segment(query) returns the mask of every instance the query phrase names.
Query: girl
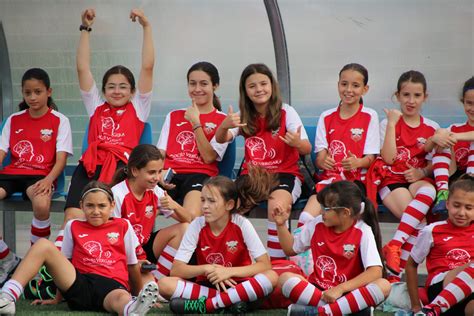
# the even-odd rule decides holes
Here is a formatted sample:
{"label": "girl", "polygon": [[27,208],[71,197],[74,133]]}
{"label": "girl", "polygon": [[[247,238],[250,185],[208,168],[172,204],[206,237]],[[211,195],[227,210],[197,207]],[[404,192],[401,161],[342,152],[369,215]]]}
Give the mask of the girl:
{"label": "girl", "polygon": [[[241,301],[253,301],[271,293],[278,277],[271,269],[270,260],[254,228],[248,219],[233,213],[236,209],[238,197],[236,186],[230,179],[221,176],[211,178],[206,181],[202,190],[201,201],[203,216],[194,219],[185,234],[172,266],[171,277],[162,278],[159,282],[161,296],[172,299],[169,307],[176,314],[190,313],[210,313]],[[189,265],[192,254],[196,253],[197,265]],[[196,283],[185,280],[196,278]]]}
{"label": "girl", "polygon": [[391,287],[388,281],[382,278],[382,265],[379,252],[381,238],[376,212],[372,204],[362,193],[355,183],[343,180],[328,185],[318,193],[317,198],[321,206],[322,214],[302,226],[301,233],[294,236],[286,229],[285,223],[289,216],[288,212],[282,208],[275,210],[274,215],[278,230],[278,236],[286,254],[290,256],[311,249],[314,260],[314,271],[307,280],[300,276],[292,273],[285,273],[281,275],[278,281],[284,296],[290,298],[295,304],[289,306],[289,315],[308,315],[305,311],[315,315],[316,310],[320,315],[339,315],[355,313],[370,306],[375,306],[382,302],[389,294]]}
{"label": "girl", "polygon": [[312,148],[300,118],[294,109],[288,105],[282,103],[279,87],[270,69],[265,64],[251,64],[245,68],[241,75],[239,89],[240,93],[239,100],[240,113],[233,113],[231,106],[228,115],[221,125],[216,133],[216,141],[220,143],[231,142],[239,133],[245,137],[245,155],[242,173],[244,177],[248,175],[248,165],[255,165],[263,167],[278,175],[279,184],[274,188],[268,200],[268,236],[267,245],[271,260],[285,257],[277,238],[275,224],[271,211],[280,205],[291,211],[292,204],[297,200],[301,193],[302,176],[299,170],[298,161],[300,155],[309,154]]}
{"label": "girl", "polygon": [[207,178],[218,174],[217,162],[223,158],[227,145],[211,144],[210,141],[214,136],[217,128],[225,118],[225,114],[221,112],[220,102],[215,93],[220,81],[218,70],[213,64],[206,62],[198,62],[189,69],[187,75],[188,93],[193,102],[189,108],[172,111],[166,117],[157,146],[163,153],[165,157],[165,168],[172,168],[176,175],[172,178],[169,194],[173,199],[181,200],[184,208],[188,211],[192,218],[200,214],[199,200],[203,182]]}
{"label": "girl", "polygon": [[[379,126],[377,113],[373,110],[364,106],[362,97],[368,92],[368,71],[363,65],[352,63],[344,66],[339,73],[338,90],[341,101],[338,107],[329,110],[322,113],[318,121],[315,144],[315,149],[317,153],[316,164],[323,172],[320,176],[320,180],[315,189],[315,193],[320,190],[326,185],[335,181],[344,180],[355,181],[362,185],[366,171],[376,155],[380,154],[379,139]],[[316,194],[312,194],[309,199],[300,217],[298,225],[300,226],[320,214],[321,210],[316,198]]]}
{"label": "girl", "polygon": [[[32,246],[10,280],[6,282],[1,291],[0,300],[0,314],[15,314],[15,303],[22,293],[25,285],[34,277],[42,265],[46,266],[60,292],[72,310],[81,310],[104,311],[116,313],[120,315],[144,315],[156,301],[158,289],[155,282],[149,282],[142,289],[136,299],[132,299],[129,290],[136,294],[140,288],[140,280],[135,249],[139,244],[132,227],[127,220],[119,218],[110,218],[114,205],[114,199],[110,188],[99,182],[93,181],[84,188],[80,203],[85,215],[86,220],[72,220],[66,225],[63,244],[62,253],[48,240],[42,239]],[[58,304],[61,300],[61,295],[56,295],[56,300],[42,302],[46,304]]]}
{"label": "girl", "polygon": [[418,226],[424,218],[433,203],[436,192],[431,180],[427,178],[432,173],[431,158],[431,152],[434,147],[436,140],[433,136],[439,125],[421,115],[421,108],[428,95],[426,91],[427,87],[424,75],[417,71],[412,70],[402,74],[398,81],[395,95],[400,105],[401,111],[394,109],[384,110],[388,117],[381,122],[381,140],[383,140],[381,155],[383,162],[387,165],[386,174],[379,187],[379,194],[384,205],[396,216],[401,219],[394,237],[383,249],[383,254],[385,258],[387,268],[393,273],[398,274],[405,263],[412,245],[409,237],[417,233]]}
{"label": "girl", "polygon": [[[469,276],[470,271],[467,266],[474,256],[474,246],[473,242],[474,230],[474,179],[468,176],[462,178],[451,185],[449,191],[449,197],[447,201],[448,219],[444,221],[436,222],[422,229],[410,254],[406,268],[408,288],[413,312],[421,311],[418,295],[418,285],[417,266],[425,260],[428,272],[428,277],[426,283],[429,301],[435,303],[427,307],[440,313],[440,308],[435,306],[439,299],[434,299],[444,288],[449,290],[448,285],[455,277],[459,276],[461,280]],[[473,283],[465,287],[458,279],[459,288],[451,286],[452,294],[442,294],[450,307],[443,315],[474,315],[474,296],[472,292]],[[458,299],[460,295],[467,296],[464,300]],[[441,307],[447,309],[445,305],[441,303]],[[467,275],[463,275],[462,271],[466,271]]]}
{"label": "girl", "polygon": [[[114,217],[120,217],[128,219],[131,223],[142,247],[137,248],[137,257],[142,260],[147,260],[154,263],[158,261],[157,270],[153,272],[158,279],[169,274],[169,270],[175,254],[184,233],[191,218],[183,208],[166,194],[157,184],[161,179],[161,172],[163,168],[163,157],[160,152],[154,145],[142,144],[134,148],[131,153],[126,167],[117,171],[113,183],[117,183],[112,188],[115,200]],[[157,232],[153,232],[155,220],[159,210],[167,217],[172,217],[181,223],[172,225]]]}
{"label": "girl", "polygon": [[461,99],[467,119],[465,123],[452,125],[446,130],[439,133],[448,133],[446,140],[450,146],[438,151],[433,158],[433,170],[435,178],[437,191],[436,202],[432,212],[440,212],[446,210],[446,202],[448,195],[448,182],[455,180],[462,174],[466,173],[468,166],[470,141],[459,141],[453,145],[457,138],[455,134],[466,133],[474,131],[474,77],[471,78],[465,82],[462,91],[462,95]]}
{"label": "girl", "polygon": [[[0,171],[0,199],[4,199],[16,192],[23,192],[24,197],[32,201],[33,217],[31,228],[31,244],[35,243],[39,238],[49,238],[51,225],[50,214],[51,197],[54,191],[54,183],[65,167],[68,155],[73,155],[71,130],[68,118],[58,112],[51,96],[52,91],[48,74],[43,69],[33,68],[26,71],[21,79],[23,100],[19,105],[20,111],[9,116],[4,124],[1,136],[0,147],[0,165],[10,151],[12,161]],[[18,263],[18,258],[10,251],[4,241],[0,239],[0,256],[3,282],[9,273]]]}
{"label": "girl", "polygon": [[69,219],[82,217],[84,213],[78,208],[79,194],[84,186],[93,179],[98,179],[110,184],[117,165],[125,164],[131,151],[138,143],[150,111],[154,54],[151,25],[142,10],[137,9],[131,10],[130,17],[134,23],[137,19],[143,28],[142,64],[137,89],[135,85],[135,80],[130,70],[120,65],[110,68],[104,75],[102,81],[102,91],[105,102],[101,98],[100,94],[92,75],[90,65],[90,51],[89,40],[95,18],[95,9],[87,9],[82,14],[81,36],[77,52],[77,69],[82,98],[89,116],[88,148],[81,158],[78,165],[73,174],[65,208],[65,216],[64,225]]}

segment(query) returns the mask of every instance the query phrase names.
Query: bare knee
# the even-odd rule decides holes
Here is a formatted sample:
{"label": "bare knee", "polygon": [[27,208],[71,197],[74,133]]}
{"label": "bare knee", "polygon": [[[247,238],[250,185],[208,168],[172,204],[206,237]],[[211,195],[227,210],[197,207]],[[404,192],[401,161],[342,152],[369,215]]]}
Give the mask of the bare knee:
{"label": "bare knee", "polygon": [[385,279],[381,278],[373,282],[375,285],[379,287],[379,288],[382,292],[385,298],[389,296],[391,289],[391,285],[389,281]]}
{"label": "bare knee", "polygon": [[164,297],[169,299],[172,296],[176,289],[177,283],[180,279],[176,277],[165,277],[163,278],[162,278],[158,281],[159,293]]}
{"label": "bare knee", "polygon": [[83,212],[81,209],[75,208],[71,207],[73,208],[69,208],[65,209],[64,216],[64,226],[69,220],[76,219],[82,219],[85,217]]}
{"label": "bare knee", "polygon": [[288,272],[284,272],[284,273],[280,275],[277,282],[279,287],[282,287],[284,283],[286,283],[289,279],[293,277],[297,277],[301,279],[302,279],[301,276],[298,275],[294,273]]}
{"label": "bare knee", "polygon": [[271,283],[273,288],[275,288],[278,282],[279,277],[277,273],[275,271],[271,270],[268,270],[262,273],[262,274],[266,276]]}

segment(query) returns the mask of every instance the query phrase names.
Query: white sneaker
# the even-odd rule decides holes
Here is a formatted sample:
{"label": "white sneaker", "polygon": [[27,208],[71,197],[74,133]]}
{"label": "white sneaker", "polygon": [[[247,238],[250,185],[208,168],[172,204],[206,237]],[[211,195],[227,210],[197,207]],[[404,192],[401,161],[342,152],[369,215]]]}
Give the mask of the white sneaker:
{"label": "white sneaker", "polygon": [[7,295],[3,293],[1,293],[0,296],[0,315],[14,315],[15,313],[15,302],[11,300],[11,298]]}
{"label": "white sneaker", "polygon": [[155,281],[151,281],[144,285],[144,286],[137,297],[133,299],[135,300],[128,307],[124,315],[133,316],[141,316],[146,314],[154,305],[157,301],[158,295],[158,286]]}
{"label": "white sneaker", "polygon": [[16,254],[11,251],[9,253],[4,259],[0,260],[0,284],[3,285],[7,280],[11,274],[15,269],[20,262],[21,260],[20,258],[16,256]]}

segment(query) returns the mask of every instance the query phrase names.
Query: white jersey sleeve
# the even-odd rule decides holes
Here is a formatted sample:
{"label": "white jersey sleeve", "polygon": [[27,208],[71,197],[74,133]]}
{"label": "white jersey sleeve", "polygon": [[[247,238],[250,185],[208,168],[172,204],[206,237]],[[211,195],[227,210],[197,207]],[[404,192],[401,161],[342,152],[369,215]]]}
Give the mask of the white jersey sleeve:
{"label": "white jersey sleeve", "polygon": [[267,254],[266,248],[263,245],[254,227],[248,219],[238,214],[232,214],[232,221],[240,227],[241,229],[244,241],[251,256],[254,260],[259,257],[263,255]]}
{"label": "white jersey sleeve", "polygon": [[375,238],[373,234],[372,229],[364,221],[359,220],[357,224],[358,228],[362,231],[362,235],[360,247],[360,251],[362,263],[365,269],[372,266],[382,266],[382,262],[379,254],[377,248]]}
{"label": "white jersey sleeve", "polygon": [[60,124],[58,129],[58,133],[56,141],[56,152],[66,152],[69,156],[73,156],[72,134],[70,123],[68,118],[64,115],[58,112],[53,110],[52,113],[57,116],[58,116],[60,120]]}
{"label": "white jersey sleeve", "polygon": [[128,227],[127,231],[124,237],[124,242],[127,259],[127,264],[130,265],[137,264],[138,262],[136,255],[136,249],[140,244],[137,237],[131,224],[128,220],[124,219],[127,221]]}
{"label": "white jersey sleeve", "polygon": [[298,233],[294,234],[293,251],[298,254],[303,252],[309,249],[311,245],[311,241],[312,237],[315,232],[315,228],[317,224],[322,222],[322,216],[320,215],[308,222],[300,228],[302,230]]}
{"label": "white jersey sleeve", "polygon": [[115,204],[115,206],[112,213],[112,217],[121,218],[121,212],[124,198],[128,191],[125,181],[125,180],[113,186],[111,189],[113,193]]}
{"label": "white jersey sleeve", "polygon": [[199,235],[201,230],[205,224],[205,220],[203,216],[194,219],[188,227],[183,237],[179,248],[175,256],[174,260],[179,260],[183,262],[188,263],[192,256],[197,246]]}
{"label": "white jersey sleeve", "polygon": [[156,146],[158,149],[166,151],[168,142],[170,125],[170,113],[168,113],[166,117],[161,130],[160,135],[158,142]]}
{"label": "white jersey sleeve", "polygon": [[426,226],[421,230],[411,251],[410,255],[417,264],[419,264],[423,262],[430,252],[434,242],[432,232],[435,225],[431,224]]}
{"label": "white jersey sleeve", "polygon": [[316,133],[315,144],[315,153],[317,153],[325,149],[328,149],[327,134],[325,123],[325,118],[328,112],[329,111],[324,111],[320,116],[318,120]]}
{"label": "white jersey sleeve", "polygon": [[152,92],[153,91],[143,94],[137,89],[137,90],[132,99],[132,103],[134,107],[138,117],[142,122],[146,122],[149,116],[151,110]]}
{"label": "white jersey sleeve", "polygon": [[300,117],[294,108],[287,104],[283,104],[283,108],[286,112],[286,129],[287,131],[296,132],[299,126],[300,128],[301,126],[301,133],[300,138],[303,140],[307,140],[308,136],[305,129],[301,119]]}
{"label": "white jersey sleeve", "polygon": [[[174,210],[163,208],[158,201],[158,211],[166,217],[164,218],[169,218],[174,212]],[[154,186],[156,187],[153,189],[155,195],[157,196],[158,200],[165,195],[165,191],[158,186]]]}
{"label": "white jersey sleeve", "polygon": [[[429,126],[437,130],[440,128],[439,124],[436,122],[431,120],[424,117],[424,123]],[[433,147],[433,150],[427,153],[425,157],[428,161],[432,161],[433,157],[435,153],[435,149]]]}
{"label": "white jersey sleeve", "polygon": [[380,149],[381,147],[382,149],[385,138],[387,123],[388,122],[387,119],[385,119],[381,121],[380,126]]}
{"label": "white jersey sleeve", "polygon": [[376,155],[380,154],[380,131],[378,114],[374,110],[365,108],[364,109],[370,114],[371,118],[368,128],[363,154],[366,155],[372,154]]}
{"label": "white jersey sleeve", "polygon": [[229,142],[222,143],[222,144],[217,142],[216,139],[215,135],[211,140],[210,143],[210,144],[215,152],[216,152],[217,156],[216,160],[218,161],[222,161],[223,158],[227,149]]}
{"label": "white jersey sleeve", "polygon": [[61,251],[64,256],[68,259],[72,258],[73,249],[74,245],[72,235],[71,226],[73,222],[77,220],[78,219],[74,219],[68,221],[64,229],[63,239],[61,247]]}
{"label": "white jersey sleeve", "polygon": [[2,150],[7,153],[8,153],[9,149],[9,145],[11,128],[11,117],[13,116],[9,116],[6,121],[4,125],[1,133],[0,150]]}
{"label": "white jersey sleeve", "polygon": [[94,81],[93,85],[89,91],[86,91],[80,90],[81,96],[82,99],[88,115],[89,115],[90,118],[94,113],[97,107],[103,104],[105,102],[102,98],[95,82]]}

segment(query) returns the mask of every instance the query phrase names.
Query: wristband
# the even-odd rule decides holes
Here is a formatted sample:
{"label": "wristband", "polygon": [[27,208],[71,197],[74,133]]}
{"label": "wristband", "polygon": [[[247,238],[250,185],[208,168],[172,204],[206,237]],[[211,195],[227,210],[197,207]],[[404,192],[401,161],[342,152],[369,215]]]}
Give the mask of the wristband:
{"label": "wristband", "polygon": [[202,127],[202,125],[200,124],[198,124],[193,127],[193,131],[195,131],[197,129]]}
{"label": "wristband", "polygon": [[92,28],[84,25],[80,25],[79,30],[82,32],[84,30],[88,32],[91,32],[92,30]]}

